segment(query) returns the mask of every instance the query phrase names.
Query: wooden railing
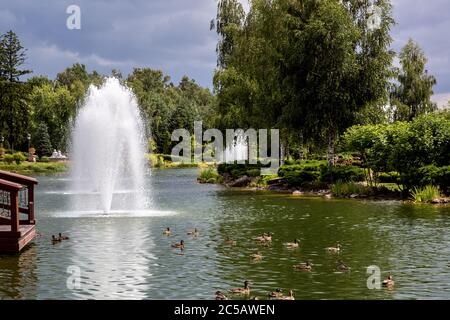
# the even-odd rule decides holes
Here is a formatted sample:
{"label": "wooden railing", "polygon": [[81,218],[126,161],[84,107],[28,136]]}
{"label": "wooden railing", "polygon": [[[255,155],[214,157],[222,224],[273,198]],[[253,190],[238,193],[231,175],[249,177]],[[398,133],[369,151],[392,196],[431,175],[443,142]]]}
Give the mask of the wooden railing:
{"label": "wooden railing", "polygon": [[[21,224],[35,225],[34,199],[34,186],[38,183],[36,179],[29,177],[0,170],[0,225],[11,225],[11,232],[17,232]],[[20,220],[20,214],[28,215],[26,220]]]}

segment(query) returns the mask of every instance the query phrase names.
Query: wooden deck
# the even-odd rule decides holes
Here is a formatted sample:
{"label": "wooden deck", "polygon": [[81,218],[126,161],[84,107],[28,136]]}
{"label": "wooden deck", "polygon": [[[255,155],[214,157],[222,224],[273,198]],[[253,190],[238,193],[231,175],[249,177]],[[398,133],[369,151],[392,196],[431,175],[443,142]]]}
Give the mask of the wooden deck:
{"label": "wooden deck", "polygon": [[[34,186],[38,183],[36,179],[0,170],[0,253],[18,253],[31,241],[36,237],[34,207]],[[22,220],[21,216],[25,215],[26,219]]]}
{"label": "wooden deck", "polygon": [[0,252],[5,253],[16,253],[21,251],[29,242],[35,238],[36,232],[35,225],[20,225],[18,232],[11,232],[11,226],[7,225],[0,225]]}

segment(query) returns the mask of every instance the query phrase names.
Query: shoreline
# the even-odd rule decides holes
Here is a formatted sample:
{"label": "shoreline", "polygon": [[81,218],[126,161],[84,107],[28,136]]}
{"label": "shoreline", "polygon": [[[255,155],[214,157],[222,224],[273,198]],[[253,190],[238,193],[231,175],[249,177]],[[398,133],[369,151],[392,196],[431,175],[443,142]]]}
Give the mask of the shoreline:
{"label": "shoreline", "polygon": [[235,180],[226,180],[221,183],[211,183],[198,181],[199,183],[208,184],[219,184],[229,189],[247,191],[263,191],[278,194],[283,194],[288,195],[294,198],[302,199],[309,198],[321,198],[325,200],[355,200],[364,201],[364,200],[377,202],[378,201],[395,201],[417,205],[424,204],[438,206],[450,206],[450,197],[443,197],[432,200],[433,201],[416,202],[410,199],[403,198],[400,192],[396,192],[392,191],[388,193],[382,193],[370,195],[360,194],[353,194],[346,196],[337,196],[333,195],[331,188],[312,189],[291,187],[284,184],[252,185],[255,181],[247,176],[244,180],[252,182],[244,186],[235,186],[236,181],[240,181],[242,177]]}

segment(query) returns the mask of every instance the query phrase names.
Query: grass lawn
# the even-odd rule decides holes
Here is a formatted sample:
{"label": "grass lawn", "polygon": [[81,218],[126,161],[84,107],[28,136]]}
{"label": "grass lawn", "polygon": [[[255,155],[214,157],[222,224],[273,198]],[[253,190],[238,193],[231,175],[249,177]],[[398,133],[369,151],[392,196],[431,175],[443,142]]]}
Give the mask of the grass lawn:
{"label": "grass lawn", "polygon": [[67,172],[69,168],[69,164],[66,162],[39,162],[35,163],[27,162],[23,162],[19,165],[15,163],[11,164],[8,164],[2,161],[0,163],[0,170],[8,171],[20,174],[33,176],[34,175],[49,175]]}

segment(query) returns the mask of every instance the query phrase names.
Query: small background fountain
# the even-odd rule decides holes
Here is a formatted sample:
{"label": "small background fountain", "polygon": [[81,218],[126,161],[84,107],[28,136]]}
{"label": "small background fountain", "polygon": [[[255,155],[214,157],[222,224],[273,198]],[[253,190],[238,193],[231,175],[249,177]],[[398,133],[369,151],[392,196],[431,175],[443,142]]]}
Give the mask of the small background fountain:
{"label": "small background fountain", "polygon": [[136,99],[131,91],[114,78],[107,78],[104,84],[99,88],[91,86],[85,103],[78,113],[73,131],[71,152],[72,168],[71,176],[72,184],[71,188],[76,194],[72,202],[73,211],[100,211],[107,213],[113,210],[125,211],[140,210],[145,209],[148,205],[144,191],[144,177],[148,170],[145,159],[144,127]]}
{"label": "small background fountain", "polygon": [[237,135],[232,143],[225,148],[224,155],[224,162],[244,161],[248,160],[248,153],[249,155],[248,144],[246,138],[242,135]]}

